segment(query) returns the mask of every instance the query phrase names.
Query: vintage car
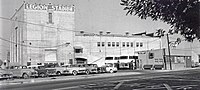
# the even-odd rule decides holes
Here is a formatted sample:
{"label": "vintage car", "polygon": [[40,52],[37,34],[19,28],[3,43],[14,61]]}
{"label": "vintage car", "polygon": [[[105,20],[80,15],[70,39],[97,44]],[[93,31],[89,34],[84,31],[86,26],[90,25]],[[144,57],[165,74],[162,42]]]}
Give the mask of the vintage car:
{"label": "vintage car", "polygon": [[89,73],[98,73],[98,68],[97,64],[83,64],[83,67],[87,68],[85,69],[89,71]]}
{"label": "vintage car", "polygon": [[61,65],[63,66],[55,67],[56,71],[56,75],[62,75],[67,74],[69,73],[65,71],[67,71],[67,67],[71,66],[69,65]]}
{"label": "vintage car", "polygon": [[12,73],[13,77],[21,77],[26,79],[26,78],[38,76],[38,72],[36,70],[32,69],[28,69],[27,66],[11,66],[11,68],[10,66],[8,70],[7,68],[7,71]]}
{"label": "vintage car", "polygon": [[30,69],[33,69],[37,71],[38,72],[38,76],[41,77],[46,77],[51,75],[55,75],[56,73],[56,69],[52,68],[45,68],[44,65],[32,65],[27,67]]}
{"label": "vintage car", "polygon": [[106,73],[107,72],[112,73],[117,72],[117,66],[116,68],[115,64],[111,63],[107,63],[105,66]]}
{"label": "vintage car", "polygon": [[84,64],[77,64],[73,65],[69,65],[67,68],[68,69],[64,71],[65,73],[70,74],[76,75],[80,73],[82,73],[89,74],[89,70],[85,69],[87,68],[82,65]]}
{"label": "vintage car", "polygon": [[5,69],[0,69],[0,80],[7,79],[12,79],[13,77],[12,73]]}

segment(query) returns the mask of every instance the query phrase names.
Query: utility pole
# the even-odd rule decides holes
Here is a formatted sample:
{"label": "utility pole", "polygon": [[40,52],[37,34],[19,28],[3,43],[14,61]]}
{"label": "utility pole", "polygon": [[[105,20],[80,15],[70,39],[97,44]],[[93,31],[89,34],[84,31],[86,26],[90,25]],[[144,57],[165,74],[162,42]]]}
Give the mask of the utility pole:
{"label": "utility pole", "polygon": [[171,57],[170,50],[169,41],[169,37],[167,32],[166,36],[167,34],[167,42],[168,48],[169,58],[170,66],[170,70],[172,70]]}
{"label": "utility pole", "polygon": [[16,61],[17,63],[18,53],[17,55],[18,49],[17,51],[18,47],[17,49],[18,45],[17,46],[18,41],[17,43],[18,38],[17,31],[18,27],[15,27],[16,35],[16,41],[15,42],[16,46],[15,44],[16,50],[15,49],[16,53]]}

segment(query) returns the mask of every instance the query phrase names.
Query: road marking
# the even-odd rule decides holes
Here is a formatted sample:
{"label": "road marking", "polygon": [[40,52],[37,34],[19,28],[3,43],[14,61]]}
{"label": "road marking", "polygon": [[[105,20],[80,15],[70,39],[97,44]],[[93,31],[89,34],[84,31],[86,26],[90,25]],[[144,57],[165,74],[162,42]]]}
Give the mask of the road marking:
{"label": "road marking", "polygon": [[167,89],[168,90],[172,90],[172,88],[167,84],[163,84]]}
{"label": "road marking", "polygon": [[66,87],[62,88],[52,89],[53,90],[63,90],[75,88],[79,88],[79,86],[74,86],[72,87]]}
{"label": "road marking", "polygon": [[121,82],[114,87],[113,89],[115,90],[119,88],[124,82],[123,80],[122,82]]}

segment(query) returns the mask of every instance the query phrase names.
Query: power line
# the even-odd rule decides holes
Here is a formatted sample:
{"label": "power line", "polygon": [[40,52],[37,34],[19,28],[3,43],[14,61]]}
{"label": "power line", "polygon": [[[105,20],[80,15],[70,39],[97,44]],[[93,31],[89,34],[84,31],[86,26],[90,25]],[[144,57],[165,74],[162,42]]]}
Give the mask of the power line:
{"label": "power line", "polygon": [[67,45],[71,44],[69,43],[64,43],[59,45],[48,47],[40,47],[36,46],[28,45],[23,44],[14,42],[3,38],[1,36],[0,38],[1,40],[11,43],[22,46],[26,47],[37,48],[52,48],[59,47]]}

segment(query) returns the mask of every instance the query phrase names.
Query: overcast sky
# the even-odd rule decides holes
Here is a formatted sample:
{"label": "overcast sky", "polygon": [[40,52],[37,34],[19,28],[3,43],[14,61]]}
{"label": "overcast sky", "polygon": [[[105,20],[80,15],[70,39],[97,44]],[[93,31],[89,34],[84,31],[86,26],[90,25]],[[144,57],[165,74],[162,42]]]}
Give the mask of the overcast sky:
{"label": "overcast sky", "polygon": [[[36,3],[47,4],[50,2],[54,4],[58,4],[69,5],[74,4],[76,8],[75,17],[75,29],[78,30],[83,30],[85,31],[98,33],[101,30],[105,32],[107,31],[111,31],[113,33],[125,33],[125,31],[129,31],[131,33],[143,32],[144,31],[151,32],[155,32],[155,29],[160,28],[169,29],[169,25],[166,24],[158,21],[152,21],[151,19],[143,20],[140,19],[136,16],[126,16],[126,11],[123,10],[123,6],[119,5],[121,0],[26,0],[26,2],[32,3]],[[1,17],[5,17],[9,18],[15,13],[15,9],[19,8],[21,4],[22,4],[24,0],[0,0],[1,2]],[[7,27],[8,23],[6,23],[7,25],[3,28],[9,28]],[[3,33],[7,33],[7,29],[6,30],[6,32]],[[2,22],[2,18],[0,21]],[[5,21],[4,20],[4,25],[5,23]]]}

